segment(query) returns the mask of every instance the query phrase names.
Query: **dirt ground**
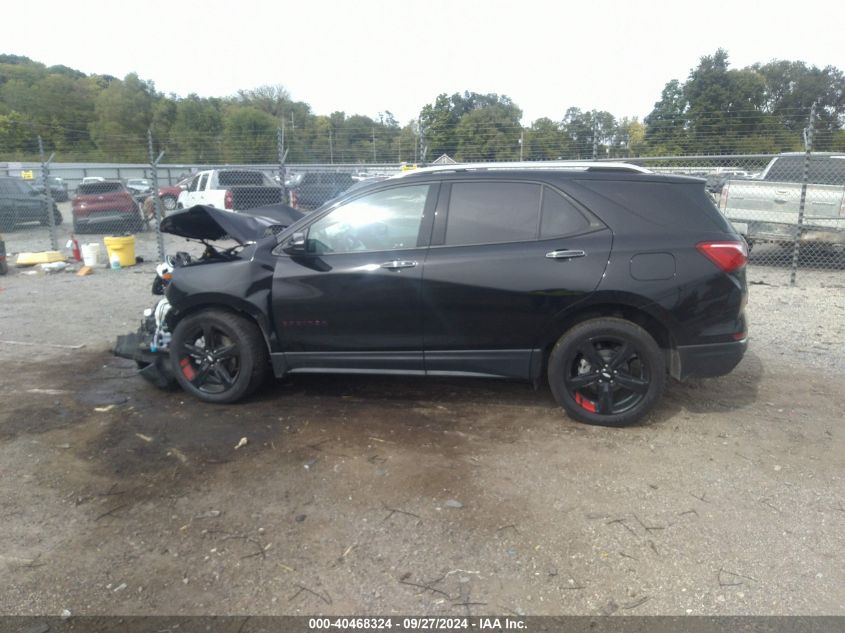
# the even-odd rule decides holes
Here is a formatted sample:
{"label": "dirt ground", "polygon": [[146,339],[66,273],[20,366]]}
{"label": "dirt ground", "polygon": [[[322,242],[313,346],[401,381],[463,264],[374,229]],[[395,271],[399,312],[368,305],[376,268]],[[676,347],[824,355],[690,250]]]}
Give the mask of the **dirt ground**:
{"label": "dirt ground", "polygon": [[828,288],[789,288],[771,284],[771,269],[751,269],[751,350],[729,377],[669,385],[663,401],[645,424],[627,429],[593,428],[570,421],[556,406],[548,390],[507,382],[304,375],[274,383],[242,405],[212,406],[146,385],[130,364],[108,353],[114,336],[134,329],[143,308],[151,305],[152,263],[116,272],[100,270],[93,276],[26,274],[18,269],[0,282],[0,614],[227,614],[670,614],[845,614],[845,433],[842,401],[845,382],[845,287],[827,276]]}

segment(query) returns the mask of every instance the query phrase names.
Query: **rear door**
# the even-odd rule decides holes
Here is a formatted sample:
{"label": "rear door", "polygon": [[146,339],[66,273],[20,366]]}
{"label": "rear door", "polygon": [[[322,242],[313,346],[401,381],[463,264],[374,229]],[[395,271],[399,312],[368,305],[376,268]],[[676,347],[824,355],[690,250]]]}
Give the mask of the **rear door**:
{"label": "rear door", "polygon": [[436,374],[456,371],[529,378],[531,354],[542,332],[556,316],[594,291],[605,269],[611,246],[611,231],[557,189],[538,182],[466,181],[444,185],[441,197],[446,203],[438,206],[431,247],[426,261],[422,287],[423,327],[426,372]]}

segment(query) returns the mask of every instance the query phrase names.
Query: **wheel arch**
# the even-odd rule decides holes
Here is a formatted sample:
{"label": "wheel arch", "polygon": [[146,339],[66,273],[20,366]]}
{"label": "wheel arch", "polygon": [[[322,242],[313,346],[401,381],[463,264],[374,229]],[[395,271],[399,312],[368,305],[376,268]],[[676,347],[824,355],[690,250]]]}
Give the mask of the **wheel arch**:
{"label": "wheel arch", "polygon": [[552,349],[559,339],[569,330],[580,323],[593,318],[612,317],[624,319],[641,327],[652,336],[666,356],[666,365],[670,370],[671,375],[676,377],[680,370],[680,366],[676,351],[677,344],[666,321],[654,304],[646,305],[627,299],[622,300],[606,298],[585,304],[558,316],[545,331],[536,348],[542,351],[542,356],[534,361],[533,381],[537,386],[546,378],[549,357]]}
{"label": "wheel arch", "polygon": [[273,342],[275,338],[272,334],[272,329],[269,318],[255,305],[247,301],[228,296],[200,295],[193,298],[190,304],[177,310],[172,310],[168,313],[167,322],[171,332],[173,331],[180,321],[199,312],[209,310],[218,310],[232,313],[247,319],[256,325],[261,333],[269,354],[275,352]]}

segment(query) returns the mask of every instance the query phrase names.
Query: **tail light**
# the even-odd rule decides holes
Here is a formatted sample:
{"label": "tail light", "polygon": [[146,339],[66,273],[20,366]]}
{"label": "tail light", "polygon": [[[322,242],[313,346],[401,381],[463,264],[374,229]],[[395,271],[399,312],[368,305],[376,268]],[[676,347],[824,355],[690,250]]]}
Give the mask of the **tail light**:
{"label": "tail light", "polygon": [[231,190],[226,190],[224,196],[224,208],[232,211],[234,207],[233,202],[233,195]]}
{"label": "tail light", "polygon": [[696,245],[697,250],[713,262],[718,268],[724,272],[731,272],[740,268],[747,263],[748,254],[746,245],[744,241],[709,241],[707,242],[702,242]]}
{"label": "tail light", "polygon": [[843,198],[839,211],[840,216],[845,216],[845,196],[843,196]]}
{"label": "tail light", "polygon": [[296,208],[298,208],[298,193],[295,191],[291,191],[290,194],[290,203],[291,207]]}
{"label": "tail light", "polygon": [[729,188],[727,182],[721,189],[719,204],[719,208],[723,211],[726,210],[729,193]]}

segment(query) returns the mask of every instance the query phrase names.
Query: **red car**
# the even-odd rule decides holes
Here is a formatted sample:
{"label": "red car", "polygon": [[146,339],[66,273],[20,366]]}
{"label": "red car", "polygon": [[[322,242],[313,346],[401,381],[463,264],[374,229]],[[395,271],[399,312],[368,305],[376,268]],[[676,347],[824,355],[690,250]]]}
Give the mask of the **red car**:
{"label": "red car", "polygon": [[158,197],[161,199],[163,207],[165,211],[171,211],[177,209],[177,200],[181,192],[186,189],[193,176],[190,176],[180,181],[176,185],[159,187],[158,192]]}
{"label": "red car", "polygon": [[83,184],[79,185],[76,196],[72,202],[73,229],[75,233],[91,233],[116,230],[138,232],[144,229],[144,223],[140,209],[131,193],[121,181],[103,181]]}

